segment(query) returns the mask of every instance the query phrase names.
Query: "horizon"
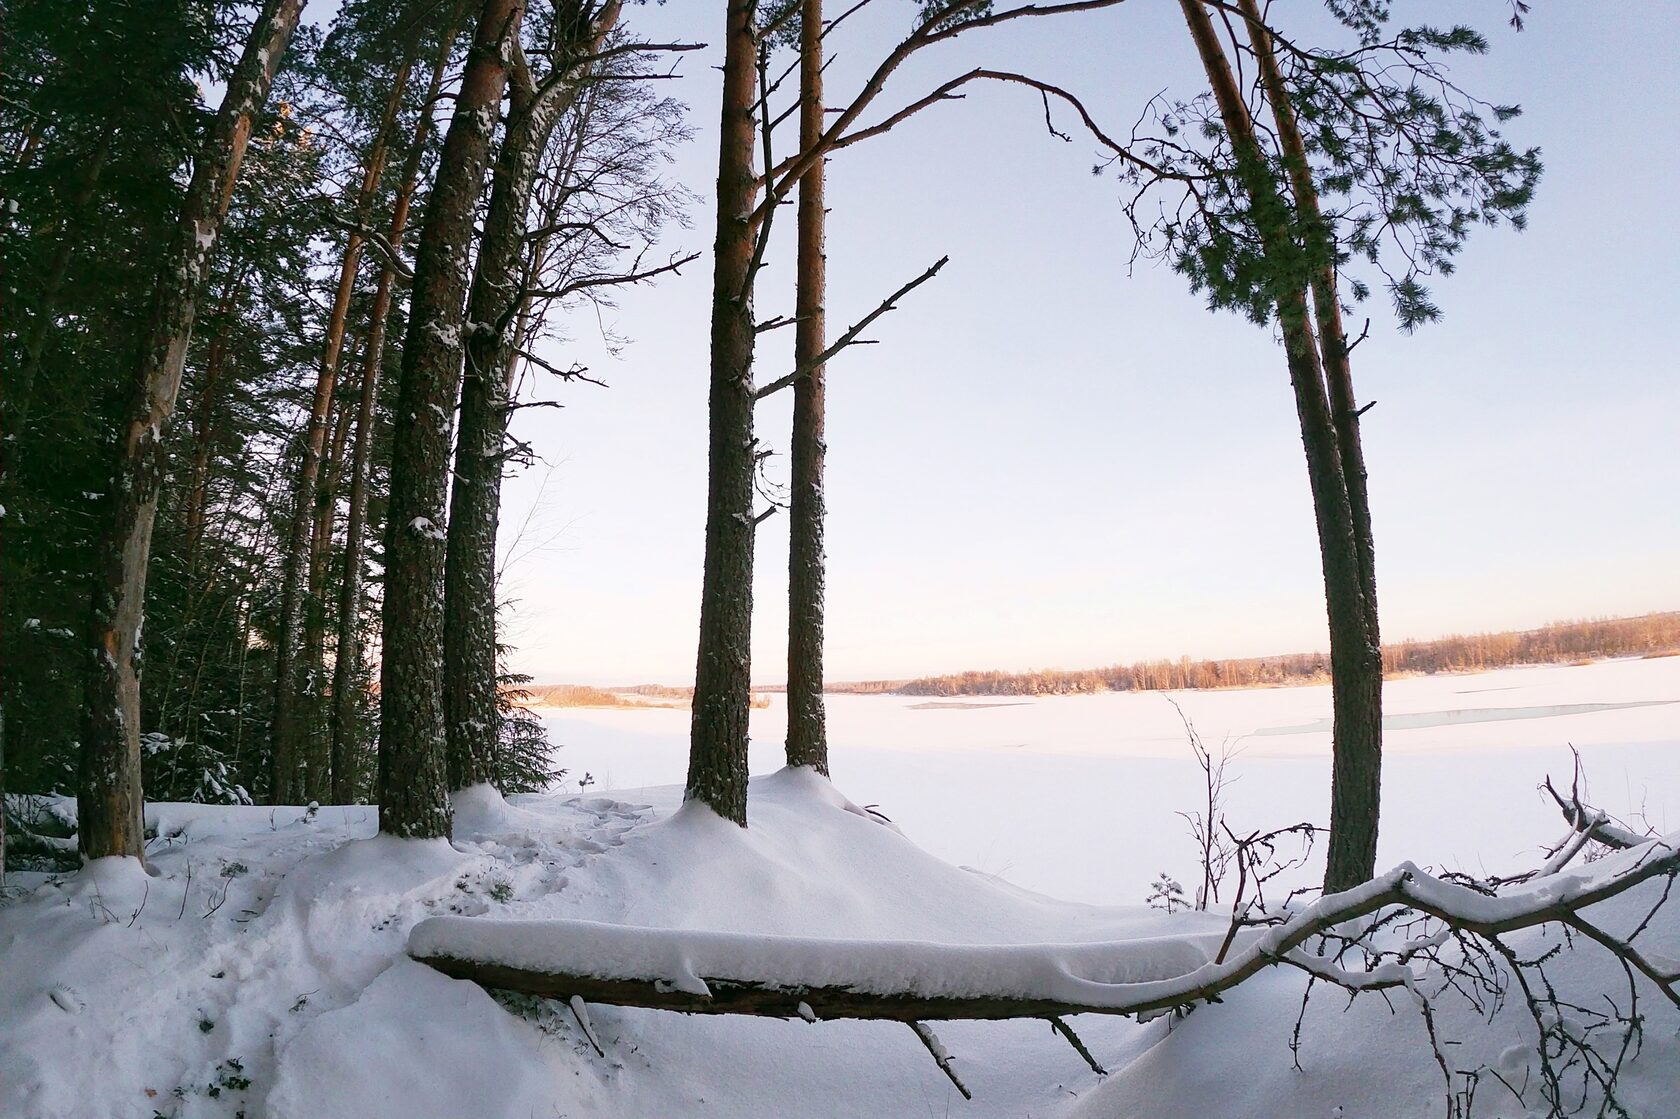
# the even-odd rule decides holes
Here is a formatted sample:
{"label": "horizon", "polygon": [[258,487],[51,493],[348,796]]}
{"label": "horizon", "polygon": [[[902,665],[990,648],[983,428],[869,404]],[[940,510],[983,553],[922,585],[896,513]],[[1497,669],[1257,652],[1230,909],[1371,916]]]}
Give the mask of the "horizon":
{"label": "horizon", "polygon": [[[1235,656],[1180,654],[1162,657],[1134,658],[1086,664],[1033,664],[1022,667],[995,666],[948,669],[906,676],[868,675],[846,679],[832,678],[825,681],[825,688],[912,682],[956,676],[971,672],[1025,675],[1036,673],[1088,672],[1136,664],[1171,663],[1187,660],[1193,663],[1279,659],[1301,657],[1328,656],[1327,648]],[[1644,611],[1634,614],[1556,619],[1536,625],[1506,630],[1451,631],[1426,637],[1408,636],[1384,641],[1385,648],[1409,644],[1427,644],[1461,639],[1531,634],[1569,626],[1630,621],[1680,614],[1680,608]],[[538,688],[577,686],[603,689],[645,687],[692,688],[693,679],[640,679],[629,682],[622,680],[542,680],[533,678],[528,686]],[[754,680],[751,687],[754,692],[785,688],[785,680],[764,681]]]}

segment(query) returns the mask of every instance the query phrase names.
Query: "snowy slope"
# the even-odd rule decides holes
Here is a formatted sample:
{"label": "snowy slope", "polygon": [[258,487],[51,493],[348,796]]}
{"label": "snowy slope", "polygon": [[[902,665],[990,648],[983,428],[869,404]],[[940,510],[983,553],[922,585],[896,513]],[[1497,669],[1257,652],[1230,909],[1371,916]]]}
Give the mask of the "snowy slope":
{"label": "snowy slope", "polygon": [[[595,1006],[588,1011],[607,1056],[599,1058],[563,1005],[490,995],[405,958],[410,929],[428,916],[560,918],[710,932],[994,945],[1120,941],[1219,928],[1215,918],[1059,902],[941,862],[807,772],[784,771],[753,781],[746,832],[699,809],[675,810],[675,789],[629,803],[610,798],[524,797],[509,805],[482,789],[463,798],[454,843],[375,839],[368,808],[302,811],[156,805],[155,877],[115,860],[40,886],[0,908],[0,1116],[129,1118],[428,1119],[623,1116],[1154,1116],[1345,1115],[1441,1114],[1439,1075],[1419,1041],[1416,1011],[1370,998],[1343,1015],[1339,997],[1315,998],[1305,1026],[1304,1073],[1293,1070],[1288,1045],[1304,980],[1278,972],[1176,1024],[1083,1016],[1075,1028],[1115,1074],[1102,1083],[1043,1022],[951,1023],[936,1027],[976,1098],[965,1104],[902,1024],[693,1017]],[[1646,1048],[1635,1077],[1649,1119],[1668,1115],[1661,1092],[1680,1098],[1679,1018],[1650,998]],[[1466,1014],[1447,1025],[1492,1062],[1512,1046],[1515,1022],[1483,1027]],[[1608,990],[1612,976],[1583,953],[1577,981]],[[1665,916],[1665,952],[1680,957],[1673,920]]]}

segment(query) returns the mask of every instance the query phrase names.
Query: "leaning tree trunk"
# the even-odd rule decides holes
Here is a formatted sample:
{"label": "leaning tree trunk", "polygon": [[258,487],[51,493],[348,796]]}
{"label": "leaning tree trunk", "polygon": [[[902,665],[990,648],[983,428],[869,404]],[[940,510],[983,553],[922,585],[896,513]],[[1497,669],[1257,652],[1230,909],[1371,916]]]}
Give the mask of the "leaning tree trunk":
{"label": "leaning tree trunk", "polygon": [[539,167],[556,123],[575,101],[589,64],[576,61],[594,54],[618,20],[619,0],[609,0],[587,27],[575,27],[576,38],[549,55],[555,67],[539,89],[522,63],[515,66],[509,115],[497,160],[469,303],[465,361],[446,552],[444,656],[445,710],[450,785],[457,790],[496,779],[501,720],[497,702],[495,559],[513,371],[517,362],[518,322],[529,298],[525,283],[527,217]]}
{"label": "leaning tree trunk", "polygon": [[[797,219],[796,306],[794,369],[810,371],[795,381],[790,449],[788,665],[786,759],[789,766],[810,766],[828,774],[828,751],[823,690],[826,559],[824,552],[825,508],[825,369],[817,360],[825,348],[825,161],[819,157],[800,179]],[[801,19],[800,149],[809,151],[819,143],[824,130],[822,20],[822,0],[803,0]]]}
{"label": "leaning tree trunk", "polygon": [[381,831],[405,837],[447,837],[450,823],[443,710],[443,598],[445,519],[453,420],[461,379],[463,315],[474,211],[484,180],[490,143],[506,83],[509,54],[524,13],[520,0],[486,0],[481,12],[421,231],[410,316],[399,378],[386,534],[378,797]]}
{"label": "leaning tree trunk", "polygon": [[273,762],[271,802],[288,803],[319,791],[320,775],[305,773],[311,720],[311,667],[303,653],[306,576],[315,563],[312,542],[321,461],[326,443],[354,284],[364,239],[361,231],[378,192],[390,136],[399,113],[412,62],[412,51],[399,66],[381,123],[368,153],[354,211],[355,227],[348,232],[328,323],[308,422],[301,444],[301,456],[291,501],[292,513],[282,555],[282,586],[275,652],[275,684],[273,708]]}
{"label": "leaning tree trunk", "polygon": [[752,302],[754,227],[752,216],[758,191],[754,170],[756,78],[755,2],[731,0],[728,9],[723,77],[711,337],[708,506],[699,640],[692,710],[690,759],[684,799],[701,801],[725,818],[745,827],[754,543],[753,476],[755,465],[753,358],[755,340]]}
{"label": "leaning tree trunk", "polygon": [[141,628],[151,536],[166,457],[164,430],[173,412],[201,291],[255,116],[266,100],[284,51],[297,24],[304,0],[267,0],[257,18],[242,57],[229,79],[223,103],[196,158],[175,233],[161,269],[146,334],[134,371],[132,400],[111,487],[109,515],[95,573],[90,630],[95,662],[88,679],[78,778],[79,844],[84,857],[142,856],[142,794],[139,745]]}
{"label": "leaning tree trunk", "polygon": [[[1368,638],[1372,609],[1367,605],[1347,480],[1307,304],[1311,275],[1281,266],[1275,299],[1300,424],[1318,530],[1330,636],[1333,695],[1333,761],[1331,821],[1325,890],[1338,891],[1369,879],[1374,873],[1380,802],[1382,652]],[[1305,259],[1292,237],[1289,207],[1269,173],[1254,125],[1202,0],[1179,0],[1234,150],[1264,252],[1277,265]]]}
{"label": "leaning tree trunk", "polygon": [[1271,34],[1254,0],[1240,0],[1261,78],[1271,104],[1299,218],[1309,235],[1321,236],[1310,281],[1322,367],[1329,394],[1330,412],[1346,490],[1364,611],[1361,677],[1368,709],[1363,716],[1373,727],[1366,756],[1345,758],[1344,775],[1358,804],[1368,798],[1373,825],[1368,836],[1343,829],[1341,850],[1333,830],[1330,856],[1335,882],[1327,878],[1327,889],[1347,888],[1369,878],[1375,869],[1375,820],[1380,799],[1381,640],[1374,562],[1374,541],[1358,408],[1352,382],[1350,357],[1337,289],[1332,241],[1322,215],[1304,140],[1273,50]]}
{"label": "leaning tree trunk", "polygon": [[1283,75],[1274,54],[1271,29],[1265,24],[1255,0],[1239,0],[1277,129],[1300,222],[1310,235],[1321,237],[1310,283],[1322,364],[1343,464],[1368,615],[1369,642],[1381,649],[1374,567],[1374,544],[1359,412],[1352,382],[1350,357],[1336,281],[1333,233],[1323,218],[1304,141]]}
{"label": "leaning tree trunk", "polygon": [[[351,462],[342,577],[336,614],[337,632],[332,690],[330,762],[332,779],[331,798],[337,804],[353,802],[360,781],[356,761],[358,702],[354,686],[361,666],[361,624],[363,565],[368,492],[379,388],[389,316],[397,273],[396,262],[388,259],[383,262],[371,310]],[[405,233],[438,98],[466,6],[464,0],[457,0],[453,15],[441,39],[425,97],[397,189],[386,241],[392,253],[398,251]]]}

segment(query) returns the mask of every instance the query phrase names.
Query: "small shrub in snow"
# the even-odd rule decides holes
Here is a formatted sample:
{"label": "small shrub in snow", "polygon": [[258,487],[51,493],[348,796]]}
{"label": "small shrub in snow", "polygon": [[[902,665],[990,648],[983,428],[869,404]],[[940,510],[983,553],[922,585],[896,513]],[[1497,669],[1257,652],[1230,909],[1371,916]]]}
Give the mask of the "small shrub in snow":
{"label": "small shrub in snow", "polygon": [[1183,886],[1163,871],[1152,885],[1151,890],[1146,899],[1148,906],[1172,913],[1181,908],[1189,908],[1189,903],[1184,894]]}
{"label": "small shrub in snow", "polygon": [[500,719],[497,756],[493,783],[504,794],[540,792],[559,782],[567,771],[553,764],[554,747],[541,720],[524,705],[532,696],[525,686],[530,683],[530,676],[503,672],[498,678],[498,712]]}
{"label": "small shrub in snow", "polygon": [[143,785],[150,800],[193,802],[197,803],[250,805],[254,802],[247,789],[236,781],[230,760],[219,750],[203,742],[183,737],[178,739],[158,731],[141,735]]}

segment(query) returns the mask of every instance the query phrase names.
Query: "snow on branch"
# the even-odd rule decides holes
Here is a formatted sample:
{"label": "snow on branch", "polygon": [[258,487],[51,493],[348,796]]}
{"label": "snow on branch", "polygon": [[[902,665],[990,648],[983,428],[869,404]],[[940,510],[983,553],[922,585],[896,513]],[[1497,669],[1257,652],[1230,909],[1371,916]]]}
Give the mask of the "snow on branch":
{"label": "snow on branch", "polygon": [[[417,924],[409,940],[410,955],[446,973],[530,993],[693,1012],[742,1013],[794,1018],[802,1001],[822,1017],[925,1019],[1040,1017],[1078,1013],[1135,1014],[1179,1008],[1215,998],[1260,970],[1282,963],[1305,967],[1344,986],[1362,989],[1406,984],[1405,968],[1417,951],[1359,973],[1302,949],[1317,938],[1348,939],[1343,926],[1394,908],[1436,918],[1459,931],[1492,938],[1556,921],[1581,930],[1594,928],[1582,912],[1647,880],[1680,872],[1680,832],[1618,853],[1578,871],[1536,879],[1503,896],[1447,880],[1406,863],[1355,889],[1325,896],[1247,929],[1229,959],[1213,962],[1220,937],[1207,934],[1076,945],[956,945],[884,941],[853,941],[630,927],[571,920],[495,921],[456,917],[435,917]],[[1674,1000],[1676,977],[1649,960],[1642,970]],[[1615,940],[1617,954],[1630,959],[1638,952]]]}

